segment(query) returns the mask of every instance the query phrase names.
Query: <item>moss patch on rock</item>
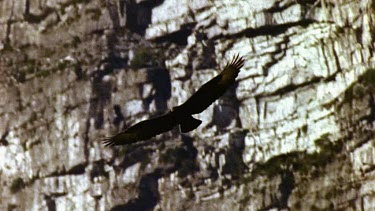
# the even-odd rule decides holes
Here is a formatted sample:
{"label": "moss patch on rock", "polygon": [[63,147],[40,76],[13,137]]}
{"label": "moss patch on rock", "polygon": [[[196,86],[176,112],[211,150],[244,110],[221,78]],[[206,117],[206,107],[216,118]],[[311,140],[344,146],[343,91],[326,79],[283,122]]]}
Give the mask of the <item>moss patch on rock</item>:
{"label": "moss patch on rock", "polygon": [[318,169],[323,167],[330,163],[337,154],[341,152],[343,143],[339,141],[334,142],[329,139],[329,134],[325,134],[318,138],[315,142],[319,149],[315,152],[310,154],[305,151],[299,152],[292,152],[273,157],[266,162],[257,165],[254,171],[254,175],[266,175],[269,177],[273,177],[278,175],[288,169],[299,172],[304,173],[314,173],[314,169]]}

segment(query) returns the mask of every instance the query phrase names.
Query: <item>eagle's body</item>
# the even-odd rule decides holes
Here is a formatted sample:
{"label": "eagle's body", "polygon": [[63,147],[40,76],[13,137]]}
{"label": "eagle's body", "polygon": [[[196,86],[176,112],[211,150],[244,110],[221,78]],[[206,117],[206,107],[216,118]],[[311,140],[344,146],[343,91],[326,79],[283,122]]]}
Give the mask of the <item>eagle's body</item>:
{"label": "eagle's body", "polygon": [[202,112],[216,100],[225,93],[228,88],[233,85],[238,74],[244,63],[244,59],[236,55],[233,59],[224,69],[221,73],[206,83],[185,102],[181,105],[173,108],[170,112],[158,117],[140,122],[117,134],[111,137],[105,138],[103,142],[105,146],[122,145],[130,144],[149,139],[154,136],[172,130],[175,126],[180,125],[180,131],[184,133],[195,129],[201,124],[201,120],[196,119],[192,117],[192,114],[197,114]]}

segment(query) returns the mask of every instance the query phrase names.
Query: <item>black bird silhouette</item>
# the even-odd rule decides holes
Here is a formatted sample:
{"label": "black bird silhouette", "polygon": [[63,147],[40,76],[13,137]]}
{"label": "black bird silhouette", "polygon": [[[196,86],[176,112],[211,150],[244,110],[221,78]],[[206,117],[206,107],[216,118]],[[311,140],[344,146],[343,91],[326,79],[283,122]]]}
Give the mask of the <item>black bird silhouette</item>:
{"label": "black bird silhouette", "polygon": [[244,64],[244,59],[237,54],[230,63],[229,62],[221,73],[206,83],[185,102],[182,105],[175,107],[167,113],[161,116],[140,122],[113,136],[104,138],[102,143],[106,146],[123,145],[133,144],[140,141],[149,139],[159,134],[172,130],[175,126],[179,125],[181,133],[185,133],[195,129],[200,125],[202,121],[192,117],[192,114],[197,114],[203,111],[221,96],[222,96],[229,87],[234,84],[240,70]]}

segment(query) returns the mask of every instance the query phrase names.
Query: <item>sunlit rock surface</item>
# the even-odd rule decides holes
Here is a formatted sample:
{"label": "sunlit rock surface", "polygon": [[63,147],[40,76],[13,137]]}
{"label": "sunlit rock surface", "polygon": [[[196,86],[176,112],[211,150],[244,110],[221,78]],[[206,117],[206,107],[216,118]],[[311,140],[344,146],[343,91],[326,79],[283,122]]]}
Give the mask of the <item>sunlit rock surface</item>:
{"label": "sunlit rock surface", "polygon": [[[309,1],[280,0],[254,1],[165,0],[161,1],[136,0],[92,1],[77,0],[47,1],[21,0],[2,0],[0,4],[0,173],[1,190],[0,210],[287,210],[375,210],[375,60],[374,55],[375,5],[371,0]],[[180,134],[177,128],[136,146],[111,148],[104,148],[100,143],[100,138],[116,133],[137,122],[161,114],[182,103],[198,88],[217,74],[237,52],[247,60],[235,85],[215,103],[196,117],[204,121],[201,126],[188,134]]]}

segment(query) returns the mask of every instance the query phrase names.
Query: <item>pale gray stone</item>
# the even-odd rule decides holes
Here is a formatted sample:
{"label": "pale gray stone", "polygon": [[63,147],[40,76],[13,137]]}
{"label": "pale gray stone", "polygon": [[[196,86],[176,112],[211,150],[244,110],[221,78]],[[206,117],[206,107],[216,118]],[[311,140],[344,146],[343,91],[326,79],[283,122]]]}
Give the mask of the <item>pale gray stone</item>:
{"label": "pale gray stone", "polygon": [[[144,9],[146,20],[133,20],[150,23],[142,29],[130,29],[128,1],[72,1],[66,0],[30,1],[30,12],[35,19],[25,19],[26,1],[4,0],[0,2],[0,173],[2,184],[0,210],[107,210],[141,206],[146,200],[149,210],[289,210],[372,210],[374,206],[374,95],[374,4],[369,0],[317,1],[271,0],[259,1],[193,0],[133,1]],[[203,121],[198,128],[186,134],[179,134],[178,128],[136,146],[109,148],[103,148],[100,141],[104,137],[120,131],[132,124],[164,112],[183,103],[199,88],[218,74],[236,53],[244,57],[245,63],[237,78],[238,83],[203,112],[193,116]],[[151,45],[158,61],[155,67],[143,68],[129,67],[136,54],[133,50]],[[161,67],[169,70],[162,76],[166,84],[159,83],[158,71]],[[47,7],[52,11],[44,15]],[[162,90],[164,96],[156,95]]]}

